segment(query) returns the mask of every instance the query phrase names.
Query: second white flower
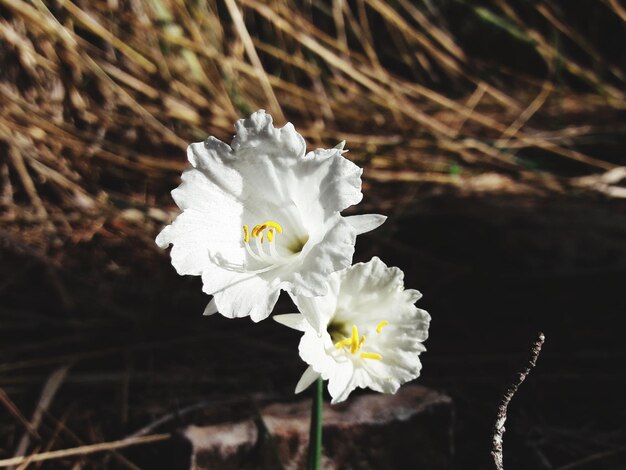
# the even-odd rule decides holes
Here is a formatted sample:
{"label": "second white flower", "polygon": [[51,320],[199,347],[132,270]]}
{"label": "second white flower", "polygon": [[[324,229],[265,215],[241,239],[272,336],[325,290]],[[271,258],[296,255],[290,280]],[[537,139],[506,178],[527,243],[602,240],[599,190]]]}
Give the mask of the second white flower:
{"label": "second white flower", "polygon": [[328,382],[328,389],[334,403],[344,401],[355,388],[370,388],[381,393],[395,393],[400,385],[419,376],[421,369],[419,354],[425,350],[423,343],[427,338],[431,316],[424,310],[418,308],[413,304],[422,296],[418,291],[404,288],[403,273],[400,269],[386,266],[380,259],[375,257],[367,263],[359,263],[329,277],[330,288],[328,295],[310,298],[291,296],[302,314],[277,315],[273,318],[280,323],[303,332],[299,347],[300,356],[309,366],[296,387],[296,394],[305,389],[320,376]]}

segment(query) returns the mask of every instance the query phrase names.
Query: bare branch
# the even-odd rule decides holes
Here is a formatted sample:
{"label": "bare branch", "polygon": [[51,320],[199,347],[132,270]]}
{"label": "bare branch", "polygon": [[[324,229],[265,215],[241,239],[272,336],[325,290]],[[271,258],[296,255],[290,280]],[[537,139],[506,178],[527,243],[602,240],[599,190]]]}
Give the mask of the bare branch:
{"label": "bare branch", "polygon": [[163,441],[172,438],[171,434],[165,433],[124,439],[116,441],[93,444],[67,449],[63,449],[33,454],[26,456],[21,456],[0,460],[0,467],[12,466],[26,462],[39,462],[48,460],[66,458],[76,456],[82,456],[94,453],[124,448],[137,445],[141,445]]}
{"label": "bare branch", "polygon": [[504,425],[507,418],[507,409],[510,402],[520,386],[534,367],[541,351],[545,338],[544,333],[539,333],[539,336],[533,345],[530,358],[526,366],[506,392],[499,407],[492,442],[492,455],[494,460],[495,466],[497,470],[504,470],[503,461],[503,435],[505,431]]}

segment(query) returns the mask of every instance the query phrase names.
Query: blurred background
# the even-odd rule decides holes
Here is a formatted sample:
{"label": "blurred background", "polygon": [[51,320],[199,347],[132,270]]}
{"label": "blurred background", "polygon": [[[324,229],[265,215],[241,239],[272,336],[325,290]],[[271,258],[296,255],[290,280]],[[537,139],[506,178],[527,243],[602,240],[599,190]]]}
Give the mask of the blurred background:
{"label": "blurred background", "polygon": [[[478,0],[311,0],[299,2],[284,0],[0,0],[0,458],[124,438],[160,419],[201,403],[221,408],[221,418],[231,419],[253,393],[288,401],[304,367],[296,353],[298,334],[271,323],[201,316],[207,301],[198,278],[176,276],[168,255],[153,244],[156,233],[178,213],[169,194],[186,166],[185,146],[213,135],[230,143],[234,121],[264,107],[279,126],[291,121],[313,149],[347,140],[348,157],[363,167],[364,202],[349,212],[379,212],[390,216],[384,227],[358,239],[355,262],[376,256],[405,270],[407,286],[424,292],[420,303],[433,317],[420,383],[452,396],[455,406],[455,469],[491,469],[490,442],[499,399],[527,358],[539,330],[548,337],[537,366],[511,403],[505,438],[506,469],[626,469],[626,390],[624,325],[626,266],[626,99],[626,3],[622,0]],[[154,447],[147,445],[130,450],[49,461],[42,468],[156,468]],[[290,303],[282,297],[277,311],[292,311]]]}

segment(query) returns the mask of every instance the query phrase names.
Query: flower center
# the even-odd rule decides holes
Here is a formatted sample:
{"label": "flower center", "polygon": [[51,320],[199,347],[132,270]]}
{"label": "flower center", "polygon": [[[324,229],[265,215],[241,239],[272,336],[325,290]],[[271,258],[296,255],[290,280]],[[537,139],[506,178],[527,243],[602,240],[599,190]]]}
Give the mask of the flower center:
{"label": "flower center", "polygon": [[[346,337],[344,328],[344,324],[336,322],[329,325],[328,331],[334,341],[340,339],[334,345],[336,349],[344,349],[349,348],[350,354],[353,355],[360,351],[366,339],[365,335],[360,336],[356,325],[352,325],[351,335]],[[368,359],[381,360],[383,356],[377,353],[361,351],[359,357],[363,359]],[[387,321],[381,321],[376,328],[376,333],[380,334],[383,327],[390,323]]]}
{"label": "flower center", "polygon": [[253,259],[265,265],[265,267],[255,271],[260,272],[267,271],[275,266],[288,263],[292,256],[279,253],[276,244],[276,236],[283,233],[283,228],[278,222],[272,221],[268,221],[256,225],[250,230],[248,225],[243,225],[243,241],[247,254]]}
{"label": "flower center", "polygon": [[296,254],[301,252],[308,241],[309,239],[308,235],[306,235],[301,238],[298,238],[290,244],[286,246],[286,249],[290,252]]}

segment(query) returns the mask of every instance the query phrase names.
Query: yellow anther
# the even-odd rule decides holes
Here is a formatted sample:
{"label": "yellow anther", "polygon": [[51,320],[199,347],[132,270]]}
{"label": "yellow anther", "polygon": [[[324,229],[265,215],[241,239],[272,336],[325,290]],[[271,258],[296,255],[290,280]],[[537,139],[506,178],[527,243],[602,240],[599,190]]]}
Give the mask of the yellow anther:
{"label": "yellow anther", "polygon": [[385,325],[389,324],[389,322],[387,321],[381,321],[376,328],[376,332],[379,333],[380,333],[382,329]]}
{"label": "yellow anther", "polygon": [[248,243],[250,239],[249,234],[249,229],[248,225],[243,225],[244,237],[244,243]]}
{"label": "yellow anther", "polygon": [[340,349],[351,344],[352,340],[351,338],[346,338],[336,343],[335,346],[336,349]]}
{"label": "yellow anther", "polygon": [[359,339],[358,330],[356,325],[353,325],[352,329],[351,344],[351,354],[355,354],[358,350],[360,346],[359,343]]}
{"label": "yellow anther", "polygon": [[263,224],[257,224],[253,229],[251,234],[253,238],[259,236],[260,232],[261,232],[267,228],[267,225]]}
{"label": "yellow anther", "polygon": [[[271,227],[269,231],[267,237],[270,242],[274,239],[275,232],[282,233],[283,231],[282,227],[276,222],[272,221],[268,221],[262,224],[257,224],[252,230],[250,234],[253,238],[261,237],[261,244],[264,240],[263,234],[265,230],[269,227]],[[246,226],[244,226],[244,230],[247,234]],[[250,240],[248,236],[246,241]]]}
{"label": "yellow anther", "polygon": [[354,354],[359,350],[365,341],[365,334],[359,340],[359,331],[356,325],[352,325],[352,336],[349,338],[345,338],[335,344],[335,348],[340,349],[346,346],[350,346],[350,353]]}
{"label": "yellow anther", "polygon": [[366,359],[382,360],[382,355],[376,353],[366,352],[361,352],[360,355],[361,358]]}
{"label": "yellow anther", "polygon": [[272,221],[268,221],[263,224],[264,225],[268,227],[272,227],[275,228],[278,232],[279,233],[283,233],[283,230],[281,226],[276,222]]}

